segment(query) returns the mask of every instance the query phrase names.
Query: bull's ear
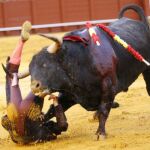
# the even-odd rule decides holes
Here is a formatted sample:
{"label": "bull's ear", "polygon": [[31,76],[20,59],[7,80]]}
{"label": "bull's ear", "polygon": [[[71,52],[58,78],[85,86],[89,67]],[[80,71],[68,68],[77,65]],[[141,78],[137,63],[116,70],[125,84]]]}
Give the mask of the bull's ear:
{"label": "bull's ear", "polygon": [[50,35],[43,34],[39,34],[39,35],[49,39],[53,41],[54,41],[54,43],[50,45],[47,49],[48,52],[51,53],[56,53],[57,51],[61,46],[63,39],[63,37],[61,36],[49,34]]}

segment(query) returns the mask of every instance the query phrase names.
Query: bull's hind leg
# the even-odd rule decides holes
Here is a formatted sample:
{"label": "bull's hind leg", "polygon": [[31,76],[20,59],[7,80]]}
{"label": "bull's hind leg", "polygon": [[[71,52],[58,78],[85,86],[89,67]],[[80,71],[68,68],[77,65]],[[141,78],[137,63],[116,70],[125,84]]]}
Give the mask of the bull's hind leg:
{"label": "bull's hind leg", "polygon": [[[97,110],[93,115],[93,117],[92,121],[97,121],[98,119],[98,114],[99,114]],[[118,103],[114,101],[111,106],[111,108],[118,108],[119,107],[119,103]]]}
{"label": "bull's hind leg", "polygon": [[146,84],[146,88],[149,96],[150,96],[150,69],[146,70],[142,73]]}
{"label": "bull's hind leg", "polygon": [[107,137],[106,136],[105,126],[107,119],[109,115],[110,109],[111,111],[112,104],[114,100],[115,90],[113,89],[115,89],[112,83],[112,82],[111,78],[108,77],[104,79],[102,85],[102,97],[101,102],[99,106],[98,111],[99,126],[96,133],[97,134],[97,138],[98,140],[100,135],[103,138]]}
{"label": "bull's hind leg", "polygon": [[106,136],[105,126],[107,118],[108,118],[111,107],[111,103],[102,103],[99,107],[98,113],[99,125],[99,126],[96,133],[97,137],[97,141],[98,140],[100,135],[103,140]]}

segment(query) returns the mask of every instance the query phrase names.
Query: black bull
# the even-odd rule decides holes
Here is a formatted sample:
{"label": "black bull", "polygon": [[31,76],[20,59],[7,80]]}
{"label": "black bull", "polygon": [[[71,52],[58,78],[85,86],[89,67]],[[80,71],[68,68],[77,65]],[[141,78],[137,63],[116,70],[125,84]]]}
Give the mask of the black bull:
{"label": "black bull", "polygon": [[[141,73],[142,73],[145,81],[148,94],[150,95],[150,69],[143,63],[138,61],[121,46],[112,39],[110,37],[108,34],[97,27],[94,27],[100,39],[101,46],[96,46],[92,39],[89,38],[88,33],[86,29],[77,30],[69,34],[72,35],[79,35],[88,37],[88,45],[86,46],[81,42],[68,41],[64,40],[63,42],[55,53],[50,53],[47,51],[47,47],[42,49],[39,53],[34,56],[30,64],[29,68],[31,76],[31,82],[32,90],[36,93],[48,89],[50,93],[57,91],[63,94],[59,97],[59,101],[62,105],[64,110],[65,111],[72,106],[78,103],[88,111],[98,111],[99,125],[97,132],[97,135],[105,136],[105,124],[107,119],[113,102],[115,97],[119,92],[123,91],[127,91],[128,87],[136,80]],[[148,24],[145,17],[142,9],[137,6],[133,5],[124,8],[120,13],[121,18],[117,21],[108,26],[111,30],[117,34],[139,52],[141,53],[146,60],[150,61],[150,34]],[[123,13],[128,9],[132,9],[136,11],[139,15],[142,21],[137,21],[130,19],[122,17]],[[54,40],[58,43],[57,39],[52,39]]]}

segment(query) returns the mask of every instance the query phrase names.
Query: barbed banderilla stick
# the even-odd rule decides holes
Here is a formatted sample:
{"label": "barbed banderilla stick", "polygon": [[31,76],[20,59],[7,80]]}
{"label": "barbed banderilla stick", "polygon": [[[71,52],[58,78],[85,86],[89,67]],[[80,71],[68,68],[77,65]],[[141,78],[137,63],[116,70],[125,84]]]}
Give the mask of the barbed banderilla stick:
{"label": "barbed banderilla stick", "polygon": [[97,26],[106,32],[116,41],[126,49],[127,49],[129,53],[130,53],[138,60],[144,63],[148,66],[150,66],[150,63],[146,60],[144,58],[140,53],[135,50],[132,46],[127,43],[117,35],[114,33],[108,28],[104,25],[100,24],[97,24]]}
{"label": "barbed banderilla stick", "polygon": [[100,40],[96,33],[96,32],[92,27],[91,23],[87,22],[86,25],[87,28],[90,35],[90,36],[96,44],[98,46],[100,46]]}

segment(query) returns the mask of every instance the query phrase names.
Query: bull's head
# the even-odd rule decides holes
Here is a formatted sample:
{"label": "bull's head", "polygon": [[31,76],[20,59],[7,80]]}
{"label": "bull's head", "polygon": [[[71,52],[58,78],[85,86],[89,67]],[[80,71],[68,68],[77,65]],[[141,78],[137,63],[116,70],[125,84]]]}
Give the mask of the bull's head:
{"label": "bull's head", "polygon": [[53,37],[49,36],[41,35],[48,38],[49,39],[53,40],[54,43],[48,47],[43,48],[39,53],[33,56],[32,61],[31,61],[29,66],[29,70],[31,77],[31,88],[34,93],[37,94],[48,90],[50,94],[51,93],[56,91],[60,91],[60,89],[67,88],[64,86],[69,85],[69,80],[65,72],[62,68],[61,63],[61,50],[62,39],[52,36]]}

